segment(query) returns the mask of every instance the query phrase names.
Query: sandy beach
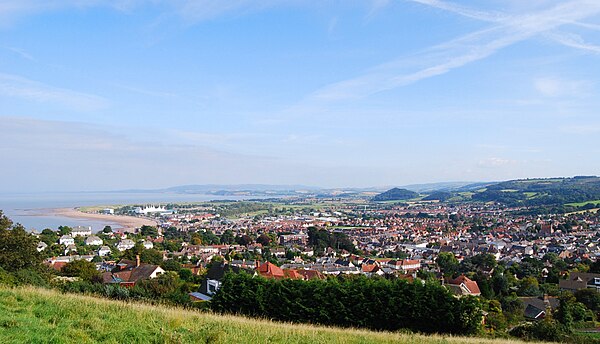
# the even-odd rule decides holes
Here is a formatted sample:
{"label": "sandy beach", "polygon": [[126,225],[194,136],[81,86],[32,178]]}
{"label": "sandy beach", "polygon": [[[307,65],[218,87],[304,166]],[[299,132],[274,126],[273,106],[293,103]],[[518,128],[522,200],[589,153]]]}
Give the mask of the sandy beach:
{"label": "sandy beach", "polygon": [[78,208],[57,208],[50,210],[53,214],[70,218],[89,219],[101,221],[106,221],[108,225],[117,223],[126,231],[132,232],[144,225],[154,226],[158,225],[156,221],[145,218],[131,216],[102,214],[94,213],[88,213],[80,211]]}

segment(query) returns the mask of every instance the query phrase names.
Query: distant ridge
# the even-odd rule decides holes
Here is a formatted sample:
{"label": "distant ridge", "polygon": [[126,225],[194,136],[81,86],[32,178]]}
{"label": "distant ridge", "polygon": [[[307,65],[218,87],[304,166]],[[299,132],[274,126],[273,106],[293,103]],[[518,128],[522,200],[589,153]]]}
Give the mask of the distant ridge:
{"label": "distant ridge", "polygon": [[159,189],[135,189],[119,190],[115,192],[134,193],[170,193],[193,194],[213,194],[227,192],[260,192],[262,193],[271,191],[275,192],[310,191],[317,191],[322,190],[322,188],[302,185],[281,185],[259,184],[191,184]]}
{"label": "distant ridge", "polygon": [[438,183],[433,183],[413,184],[401,186],[399,187],[419,193],[428,193],[434,191],[452,191],[471,185],[479,183],[471,182],[436,182]]}
{"label": "distant ridge", "polygon": [[513,207],[523,206],[528,207],[552,207],[556,211],[560,212],[576,210],[580,207],[594,208],[596,204],[600,204],[600,177],[594,176],[577,176],[569,177],[520,179],[498,182],[489,182],[467,183],[460,182],[421,184],[412,185],[414,190],[420,190],[418,194],[405,188],[393,188],[373,197],[372,201],[391,201],[396,200],[401,201],[423,196],[422,200],[427,201],[472,202],[494,202]]}

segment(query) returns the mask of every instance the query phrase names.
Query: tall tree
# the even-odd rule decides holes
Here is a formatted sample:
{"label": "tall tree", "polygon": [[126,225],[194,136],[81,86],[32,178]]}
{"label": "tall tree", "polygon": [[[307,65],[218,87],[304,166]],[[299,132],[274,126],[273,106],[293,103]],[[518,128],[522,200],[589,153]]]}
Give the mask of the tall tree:
{"label": "tall tree", "polygon": [[19,270],[33,268],[35,269],[40,267],[42,260],[41,256],[37,250],[38,241],[33,235],[29,233],[19,224],[15,224],[0,211],[0,267],[7,271],[15,272]]}

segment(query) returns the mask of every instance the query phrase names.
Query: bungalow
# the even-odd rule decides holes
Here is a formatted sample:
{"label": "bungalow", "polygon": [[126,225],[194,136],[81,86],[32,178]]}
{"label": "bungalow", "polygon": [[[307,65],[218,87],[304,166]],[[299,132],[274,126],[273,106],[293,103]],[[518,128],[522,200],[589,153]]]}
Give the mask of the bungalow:
{"label": "bungalow", "polygon": [[88,246],[99,246],[103,244],[103,241],[97,236],[92,235],[92,236],[87,237],[84,241],[84,244]]}

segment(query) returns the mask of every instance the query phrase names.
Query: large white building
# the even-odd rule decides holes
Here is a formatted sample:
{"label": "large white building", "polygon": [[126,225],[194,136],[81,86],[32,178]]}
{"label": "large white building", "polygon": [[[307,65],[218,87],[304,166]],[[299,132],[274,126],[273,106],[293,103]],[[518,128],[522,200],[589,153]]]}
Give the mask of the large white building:
{"label": "large white building", "polygon": [[136,214],[145,215],[152,213],[159,213],[168,212],[166,208],[164,206],[160,206],[160,204],[158,207],[153,205],[146,205],[148,206],[134,208],[134,211]]}
{"label": "large white building", "polygon": [[91,226],[87,227],[81,226],[76,226],[75,228],[74,226],[71,232],[71,236],[75,237],[80,236],[88,236],[92,235],[92,228]]}

